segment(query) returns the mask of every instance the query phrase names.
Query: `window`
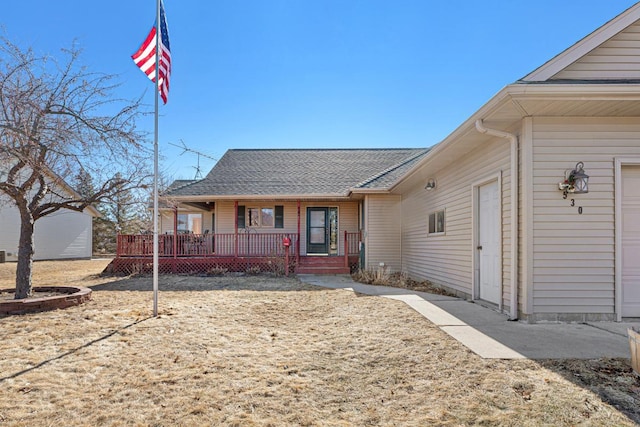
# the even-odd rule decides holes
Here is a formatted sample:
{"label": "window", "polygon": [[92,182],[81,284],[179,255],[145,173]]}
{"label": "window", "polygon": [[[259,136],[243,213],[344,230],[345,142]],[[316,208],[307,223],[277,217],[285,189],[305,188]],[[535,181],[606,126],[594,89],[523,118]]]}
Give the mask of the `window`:
{"label": "window", "polygon": [[260,225],[259,209],[257,208],[248,208],[247,210],[248,222],[248,226],[251,227],[259,227]]}
{"label": "window", "polygon": [[428,234],[433,234],[444,233],[445,229],[445,213],[444,209],[439,211],[433,212],[429,214],[428,225]]}
{"label": "window", "polygon": [[177,229],[178,232],[191,232],[195,234],[202,234],[202,214],[178,214],[178,218]]}
{"label": "window", "polygon": [[261,208],[261,216],[260,218],[262,227],[274,227],[274,209],[272,208]]}
{"label": "window", "polygon": [[244,215],[245,211],[244,206],[238,206],[238,228],[244,228],[245,224],[247,227],[278,228],[283,228],[284,219],[283,216],[283,206],[267,207],[246,207],[246,215]]}

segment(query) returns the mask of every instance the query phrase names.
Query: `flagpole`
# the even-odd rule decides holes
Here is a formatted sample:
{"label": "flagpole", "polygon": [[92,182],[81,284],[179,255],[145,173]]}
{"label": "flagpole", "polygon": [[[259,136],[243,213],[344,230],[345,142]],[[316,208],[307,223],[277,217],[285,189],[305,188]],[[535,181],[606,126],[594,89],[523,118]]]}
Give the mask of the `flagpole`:
{"label": "flagpole", "polygon": [[160,0],[156,0],[156,43],[155,50],[156,54],[155,67],[155,105],[154,128],[154,173],[153,196],[153,292],[153,316],[158,317],[158,222],[158,159],[159,113],[159,81],[160,43],[161,31],[160,8]]}

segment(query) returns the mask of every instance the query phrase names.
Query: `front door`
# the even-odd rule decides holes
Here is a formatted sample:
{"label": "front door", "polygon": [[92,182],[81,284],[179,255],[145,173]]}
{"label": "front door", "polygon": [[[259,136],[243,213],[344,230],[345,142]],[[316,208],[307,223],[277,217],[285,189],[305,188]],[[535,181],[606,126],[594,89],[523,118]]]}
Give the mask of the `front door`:
{"label": "front door", "polygon": [[312,208],[307,208],[307,254],[328,254],[329,230],[329,208],[322,208],[314,207]]}
{"label": "front door", "polygon": [[640,265],[638,261],[640,257],[640,166],[624,166],[622,170],[622,203],[621,207],[622,227],[621,237],[622,255],[622,267],[621,271],[622,287],[622,317],[640,317]]}
{"label": "front door", "polygon": [[479,298],[486,301],[498,304],[500,300],[500,230],[499,226],[500,216],[498,185],[497,181],[479,187],[478,192],[478,197],[479,201],[478,208],[478,244],[477,248],[478,252],[479,268]]}

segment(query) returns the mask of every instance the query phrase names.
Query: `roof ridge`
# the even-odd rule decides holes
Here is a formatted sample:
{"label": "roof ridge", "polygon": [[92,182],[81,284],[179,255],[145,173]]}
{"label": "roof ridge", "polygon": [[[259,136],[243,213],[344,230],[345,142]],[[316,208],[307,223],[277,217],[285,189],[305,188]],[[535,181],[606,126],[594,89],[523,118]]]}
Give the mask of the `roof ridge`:
{"label": "roof ridge", "polygon": [[398,163],[364,180],[357,184],[354,188],[360,188],[364,186],[397,169],[403,166],[421,156],[427,153],[431,148],[427,148],[425,149],[421,149],[420,152],[410,157],[405,159]]}
{"label": "roof ridge", "polygon": [[[197,180],[179,179],[175,179],[171,185],[165,190],[165,194],[180,189],[187,187],[203,180],[204,179]],[[173,187],[171,186],[174,184],[179,181],[189,181],[184,184]]]}

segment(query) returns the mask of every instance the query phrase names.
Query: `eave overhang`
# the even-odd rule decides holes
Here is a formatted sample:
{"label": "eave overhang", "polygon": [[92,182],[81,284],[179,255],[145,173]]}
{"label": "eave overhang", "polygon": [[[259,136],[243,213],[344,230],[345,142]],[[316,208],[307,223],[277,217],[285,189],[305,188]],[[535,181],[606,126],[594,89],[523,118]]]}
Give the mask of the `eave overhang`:
{"label": "eave overhang", "polygon": [[435,146],[411,169],[388,188],[391,193],[402,192],[403,184],[409,180],[420,170],[420,179],[448,165],[493,137],[476,131],[475,121],[481,119],[487,127],[518,134],[524,117],[640,117],[640,83],[607,83],[571,82],[543,84],[522,83],[518,82],[504,88],[457,128],[446,138]]}

